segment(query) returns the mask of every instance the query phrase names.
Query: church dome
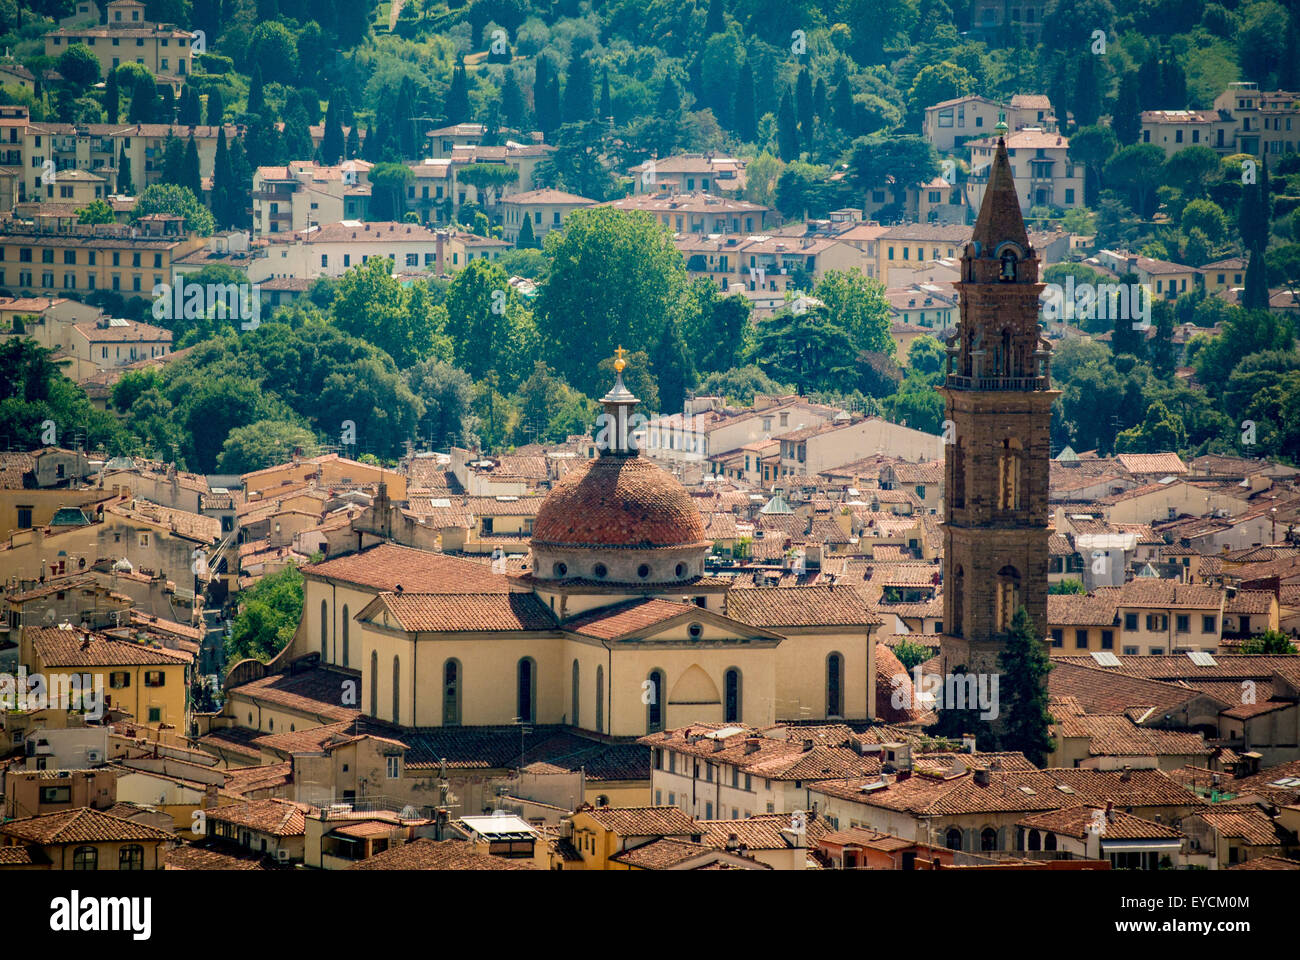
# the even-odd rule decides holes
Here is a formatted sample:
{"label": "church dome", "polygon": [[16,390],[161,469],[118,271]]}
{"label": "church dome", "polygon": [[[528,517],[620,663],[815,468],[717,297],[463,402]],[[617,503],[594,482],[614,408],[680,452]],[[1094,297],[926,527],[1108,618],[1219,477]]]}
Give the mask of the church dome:
{"label": "church dome", "polygon": [[532,540],[534,548],[569,549],[624,549],[703,548],[709,545],[701,515],[681,483],[649,460],[634,456],[599,456],[587,470],[570,474],[549,493],[540,506],[534,524]]}

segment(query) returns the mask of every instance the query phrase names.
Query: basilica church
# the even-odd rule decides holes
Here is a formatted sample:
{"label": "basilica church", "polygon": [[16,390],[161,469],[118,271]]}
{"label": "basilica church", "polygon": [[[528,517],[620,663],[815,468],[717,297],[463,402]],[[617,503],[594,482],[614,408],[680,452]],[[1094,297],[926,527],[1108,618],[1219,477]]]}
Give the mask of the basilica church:
{"label": "basilica church", "polygon": [[[602,431],[599,455],[555,485],[540,505],[532,532],[530,569],[513,577],[467,559],[382,542],[305,568],[305,610],[298,632],[278,665],[316,658],[364,714],[406,727],[483,726],[516,723],[562,724],[592,733],[626,738],[703,721],[764,726],[780,721],[867,720],[876,717],[875,630],[881,620],[847,585],[743,589],[704,570],[711,546],[699,511],[682,484],[639,453],[631,429]],[[617,381],[602,401],[609,424],[627,424],[638,402],[623,384],[620,357]]]}

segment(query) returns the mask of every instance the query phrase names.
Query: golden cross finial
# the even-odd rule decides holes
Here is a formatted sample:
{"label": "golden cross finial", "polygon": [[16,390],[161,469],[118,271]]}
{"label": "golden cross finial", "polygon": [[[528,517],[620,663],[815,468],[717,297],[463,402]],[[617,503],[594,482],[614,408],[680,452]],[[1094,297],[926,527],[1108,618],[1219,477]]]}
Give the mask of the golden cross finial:
{"label": "golden cross finial", "polygon": [[614,365],[616,372],[620,374],[625,369],[626,363],[624,356],[626,352],[620,345],[616,350],[616,359]]}

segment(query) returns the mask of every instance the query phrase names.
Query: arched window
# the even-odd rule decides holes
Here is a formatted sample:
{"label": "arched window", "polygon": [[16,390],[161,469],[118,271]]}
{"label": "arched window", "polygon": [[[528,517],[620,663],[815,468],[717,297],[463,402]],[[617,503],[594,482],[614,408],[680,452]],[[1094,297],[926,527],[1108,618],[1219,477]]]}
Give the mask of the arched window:
{"label": "arched window", "polygon": [[443,725],[459,725],[461,721],[460,693],[462,680],[461,667],[460,662],[455,659],[448,659],[444,665],[443,690]]}
{"label": "arched window", "polygon": [[1057,838],[1055,834],[1050,832],[1045,835],[1043,846],[1043,849],[1047,851],[1057,851]]}
{"label": "arched window", "polygon": [[369,703],[370,715],[377,718],[378,716],[378,653],[372,651],[370,666],[370,698]]}
{"label": "arched window", "polygon": [[843,715],[843,656],[836,652],[829,655],[826,661],[826,713],[828,717]]}
{"label": "arched window", "polygon": [[1013,348],[1011,331],[1004,328],[1001,335],[1001,364],[997,374],[1006,377],[1015,376],[1015,365],[1013,361]]}
{"label": "arched window", "polygon": [[328,661],[328,610],[326,601],[322,599],[320,607],[321,656],[322,661]]}
{"label": "arched window", "polygon": [[141,845],[132,844],[120,848],[118,870],[143,870],[144,850]]}
{"label": "arched window", "polygon": [[998,850],[998,834],[996,830],[990,827],[982,830],[981,835],[981,850],[987,852]]}
{"label": "arched window", "polygon": [[1038,829],[1029,831],[1028,846],[1029,851],[1040,851],[1042,848],[1042,837]]}
{"label": "arched window", "polygon": [[572,662],[571,677],[571,722],[575,727],[580,725],[580,666],[579,661],[576,657]]}
{"label": "arched window", "polygon": [[1008,565],[998,570],[996,586],[996,628],[1000,633],[1010,630],[1012,620],[1020,604],[1021,577],[1015,567]]}
{"label": "arched window", "polygon": [[955,827],[947,830],[945,838],[945,843],[948,849],[961,851],[963,846],[963,836],[961,830]]}
{"label": "arched window", "polygon": [[524,722],[533,722],[535,718],[536,665],[534,660],[528,656],[518,661],[517,670],[517,717]]}
{"label": "arched window", "polygon": [[342,608],[342,622],[341,627],[342,639],[342,665],[346,668],[349,664],[349,607],[345,603]]}
{"label": "arched window", "polygon": [[394,723],[400,723],[400,658],[394,655],[392,670],[392,718]]}
{"label": "arched window", "polygon": [[80,846],[74,851],[73,866],[73,870],[97,870],[98,856],[98,852],[96,848],[92,846]]}
{"label": "arched window", "polygon": [[742,713],[742,677],[739,668],[729,668],[724,675],[724,722],[732,723],[740,722]]}
{"label": "arched window", "polygon": [[663,672],[655,668],[648,674],[647,703],[647,733],[663,730],[664,720],[663,700],[665,681]]}
{"label": "arched window", "polygon": [[963,637],[964,568],[960,565],[956,565],[951,586],[952,615],[950,623],[945,625],[949,628],[950,635]]}
{"label": "arched window", "polygon": [[1000,258],[1001,267],[999,276],[999,280],[1003,282],[1015,282],[1017,275],[1017,258],[1014,252],[1010,250],[1006,250],[1002,254]]}
{"label": "arched window", "polygon": [[596,670],[595,683],[596,700],[595,705],[595,731],[599,733],[603,732],[604,722],[604,672],[603,665],[598,665]]}

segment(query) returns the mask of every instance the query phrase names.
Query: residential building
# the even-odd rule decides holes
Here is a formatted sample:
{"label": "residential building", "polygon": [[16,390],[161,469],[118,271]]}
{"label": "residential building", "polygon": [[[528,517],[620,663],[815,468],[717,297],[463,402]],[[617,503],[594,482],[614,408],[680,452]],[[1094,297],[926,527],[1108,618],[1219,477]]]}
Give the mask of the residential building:
{"label": "residential building", "polygon": [[503,238],[513,244],[517,240],[524,218],[531,218],[534,238],[538,240],[551,230],[561,228],[569,215],[575,210],[596,205],[596,201],[559,190],[547,188],[511,194],[501,200],[503,215]]}
{"label": "residential building", "polygon": [[61,27],[45,34],[45,55],[57,59],[70,45],[81,44],[86,45],[99,61],[102,73],[106,74],[123,63],[139,63],[146,67],[153,76],[177,86],[193,73],[191,43],[194,34],[170,24],[150,22],[145,15],[146,5],[138,0],[112,0],[107,5],[107,24],[92,26]]}
{"label": "residential building", "polygon": [[294,161],[283,167],[259,167],[254,171],[252,184],[253,236],[258,237],[274,233],[294,233],[339,221],[359,219],[359,210],[352,189],[367,184],[371,164],[361,160],[348,160],[336,166],[319,166],[311,161]]}
{"label": "residential building", "polygon": [[[1035,127],[1027,127],[1008,134],[1004,139],[1016,195],[1024,213],[1035,207],[1073,208],[1082,206],[1084,201],[1084,168],[1069,157],[1069,140],[1062,135]],[[969,142],[971,171],[965,187],[970,209],[979,209],[986,191],[995,155],[999,149],[999,141],[991,137]]]}
{"label": "residential building", "polygon": [[87,807],[9,821],[0,826],[0,847],[7,855],[0,859],[0,866],[7,868],[13,865],[60,870],[161,870],[166,852],[179,842],[173,833]]}
{"label": "residential building", "polygon": [[686,153],[648,160],[628,169],[633,179],[633,191],[637,194],[692,194],[696,192],[718,194],[739,195],[745,188],[745,160],[711,153]]}

